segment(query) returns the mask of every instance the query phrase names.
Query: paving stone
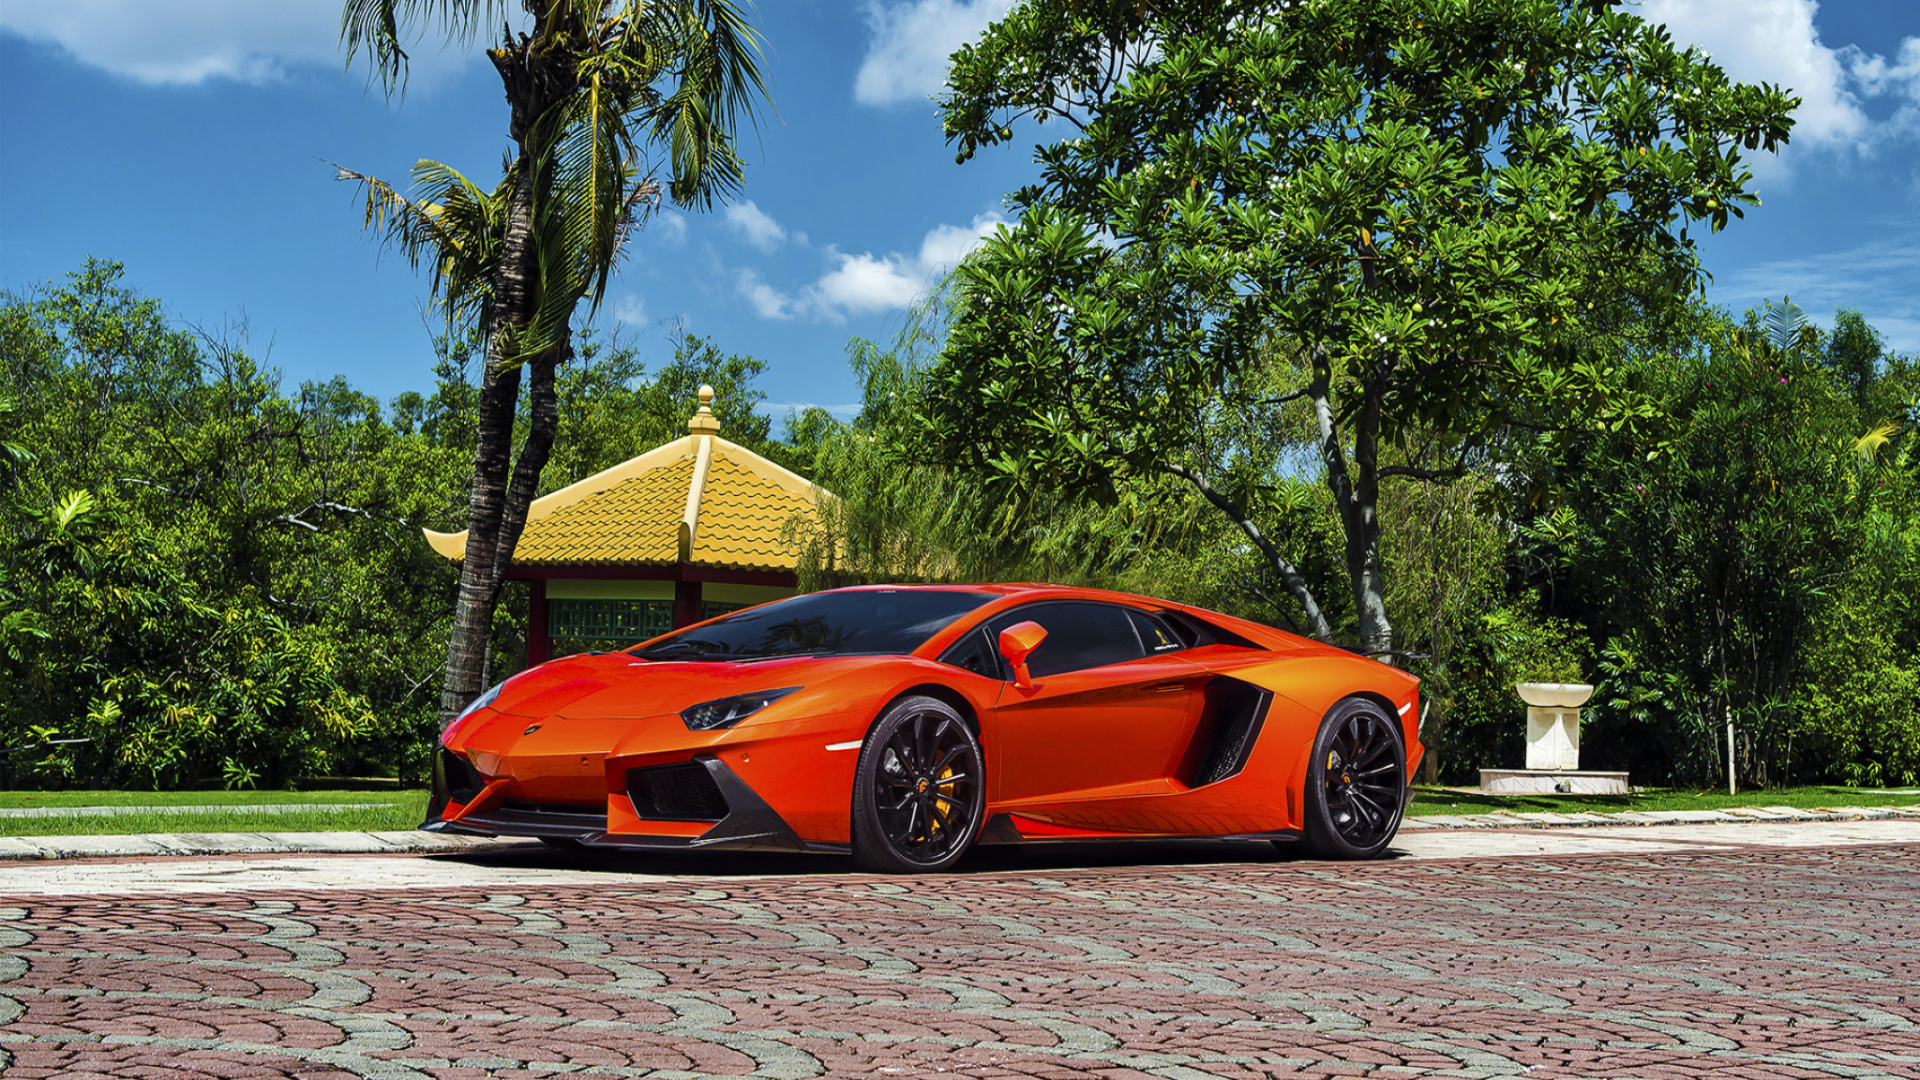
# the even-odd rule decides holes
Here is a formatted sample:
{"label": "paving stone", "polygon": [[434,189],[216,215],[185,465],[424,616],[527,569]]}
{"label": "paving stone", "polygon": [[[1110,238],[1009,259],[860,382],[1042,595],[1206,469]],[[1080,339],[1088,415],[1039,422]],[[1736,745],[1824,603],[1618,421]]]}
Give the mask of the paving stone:
{"label": "paving stone", "polygon": [[[27,1077],[701,1077],[1198,1077],[1775,1078],[1920,1076],[1920,948],[1911,898],[1920,894],[1920,844],[1703,848],[1342,863],[1249,854],[1241,861],[1155,865],[1004,860],[970,872],[895,878],[741,861],[737,874],[648,876],[649,857],[578,863],[604,869],[556,884],[529,880],[444,888],[290,887],[105,896],[8,894],[0,904],[0,1074]],[[1806,826],[1755,821],[1718,828],[1613,829],[1638,835],[1759,836],[1777,832],[1911,834],[1908,821]],[[1565,838],[1564,852],[1597,842],[1591,829],[1522,828],[1507,814],[1499,832],[1460,835],[1473,843]],[[226,866],[287,860],[238,859],[200,863],[216,878]],[[460,866],[444,855],[406,863]]]}

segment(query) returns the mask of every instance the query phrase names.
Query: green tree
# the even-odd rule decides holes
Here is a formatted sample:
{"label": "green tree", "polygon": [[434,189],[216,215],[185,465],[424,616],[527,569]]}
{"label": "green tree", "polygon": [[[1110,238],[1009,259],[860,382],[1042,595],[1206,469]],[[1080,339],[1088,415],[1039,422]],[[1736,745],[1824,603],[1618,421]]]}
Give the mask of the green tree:
{"label": "green tree", "polygon": [[[1041,0],[1021,5],[956,55],[940,110],[961,159],[1012,137],[1015,123],[1064,121],[1068,136],[1039,147],[1040,180],[1013,195],[1022,218],[961,267],[959,310],[922,426],[928,453],[1020,483],[1099,490],[1159,474],[1189,482],[1246,533],[1321,638],[1334,632],[1319,591],[1219,473],[1238,461],[1197,441],[1220,412],[1272,426],[1281,409],[1305,410],[1316,461],[1341,526],[1344,578],[1361,641],[1371,650],[1392,648],[1379,514],[1383,481],[1458,476],[1509,422],[1623,425],[1649,413],[1619,393],[1621,360],[1602,347],[1623,306],[1655,329],[1674,317],[1700,276],[1688,223],[1720,228],[1756,200],[1740,150],[1774,150],[1786,141],[1794,102],[1773,86],[1744,86],[1611,0],[1154,0]],[[1445,458],[1388,457],[1419,438],[1437,440]]]}
{"label": "green tree", "polygon": [[[664,152],[665,194],[681,205],[704,208],[738,190],[743,176],[733,134],[763,91],[756,36],[735,0],[522,0],[532,27],[520,33],[507,26],[508,0],[346,0],[342,38],[351,55],[365,54],[390,94],[404,82],[407,58],[400,41],[411,22],[436,23],[449,37],[464,38],[496,25],[505,27],[488,56],[500,75],[509,106],[512,146],[502,179],[489,191],[444,164],[423,160],[414,169],[415,197],[409,198],[383,182],[342,169],[366,189],[365,221],[414,261],[432,262],[434,292],[454,325],[468,320],[486,331],[486,356],[479,393],[467,546],[439,709],[443,726],[482,690],[494,608],[558,426],[555,369],[572,354],[570,323],[581,300],[596,308],[625,241],[663,194],[659,171],[649,152]],[[512,449],[523,367],[528,373],[528,423],[517,461]]]}
{"label": "green tree", "polygon": [[[1862,623],[1844,610],[1853,580],[1888,584],[1904,557],[1900,520],[1910,514],[1899,454],[1863,454],[1862,425],[1848,381],[1826,365],[1818,334],[1792,305],[1767,310],[1743,326],[1724,324],[1693,355],[1647,359],[1639,373],[1661,416],[1643,431],[1604,432],[1569,440],[1541,468],[1555,472],[1557,497],[1509,514],[1537,570],[1529,577],[1600,642],[1591,753],[1654,779],[1711,780],[1722,767],[1727,716],[1755,742],[1749,779],[1785,775],[1829,755],[1809,773],[1838,774],[1845,740],[1817,735],[1802,724],[1809,701],[1846,689],[1819,685],[1839,670],[1823,625],[1855,639],[1897,622],[1897,617]],[[1902,605],[1892,597],[1861,607],[1851,614],[1894,615]]]}

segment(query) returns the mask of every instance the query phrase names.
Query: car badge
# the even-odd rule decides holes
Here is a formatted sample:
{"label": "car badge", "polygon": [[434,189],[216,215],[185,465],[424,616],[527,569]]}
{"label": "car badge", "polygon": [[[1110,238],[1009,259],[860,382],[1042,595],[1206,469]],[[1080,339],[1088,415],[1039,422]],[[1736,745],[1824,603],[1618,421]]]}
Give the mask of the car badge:
{"label": "car badge", "polygon": [[538,723],[533,723],[523,730],[523,735],[529,735],[540,729],[542,725]]}

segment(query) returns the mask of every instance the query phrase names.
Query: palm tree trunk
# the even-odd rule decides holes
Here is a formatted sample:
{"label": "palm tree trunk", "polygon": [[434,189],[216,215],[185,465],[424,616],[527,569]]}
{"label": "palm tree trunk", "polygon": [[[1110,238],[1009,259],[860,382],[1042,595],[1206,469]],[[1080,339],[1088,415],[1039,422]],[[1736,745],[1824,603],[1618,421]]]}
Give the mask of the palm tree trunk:
{"label": "palm tree trunk", "polygon": [[529,422],[526,437],[513,467],[512,478],[506,488],[496,549],[493,593],[496,601],[514,550],[524,529],[530,504],[536,494],[541,474],[549,458],[557,427],[556,367],[571,356],[570,345],[563,344],[547,351],[529,363]]}
{"label": "palm tree trunk", "polygon": [[521,377],[518,363],[500,364],[490,355],[480,397],[473,484],[469,505],[469,530],[439,711],[442,731],[484,688],[486,661],[497,584],[500,574],[498,540],[510,463],[513,430]]}
{"label": "palm tree trunk", "polygon": [[532,232],[534,186],[531,160],[523,153],[515,165],[516,186],[504,235],[498,276],[494,286],[493,324],[489,329],[488,354],[480,401],[467,541],[439,711],[439,725],[443,731],[484,688],[486,661],[495,604],[512,547],[501,548],[523,357],[518,355],[517,332],[529,322],[535,309],[538,279]]}

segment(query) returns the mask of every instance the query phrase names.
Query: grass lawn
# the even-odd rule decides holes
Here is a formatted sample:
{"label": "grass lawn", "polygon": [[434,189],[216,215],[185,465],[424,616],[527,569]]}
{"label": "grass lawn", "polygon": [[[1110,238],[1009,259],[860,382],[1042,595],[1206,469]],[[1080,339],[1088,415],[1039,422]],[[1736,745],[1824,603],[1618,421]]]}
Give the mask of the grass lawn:
{"label": "grass lawn", "polygon": [[1891,794],[1866,789],[1839,787],[1798,787],[1750,790],[1729,797],[1724,790],[1649,789],[1643,793],[1631,795],[1495,795],[1439,789],[1419,789],[1407,811],[1408,816],[1485,814],[1503,810],[1515,812],[1600,812],[1696,810],[1715,810],[1752,806],[1784,806],[1807,810],[1843,806],[1875,807],[1920,805],[1920,794]]}
{"label": "grass lawn", "polygon": [[[155,833],[354,831],[383,831],[413,829],[421,823],[428,793],[424,789],[377,791],[222,791],[154,792],[126,791],[0,792],[0,808],[117,807],[176,807],[165,812],[133,810],[121,814],[90,816],[0,817],[0,836],[93,835]],[[239,806],[313,804],[313,811],[251,813],[241,810],[194,813],[183,808],[198,806]],[[325,810],[327,804],[364,804],[364,808]]]}

